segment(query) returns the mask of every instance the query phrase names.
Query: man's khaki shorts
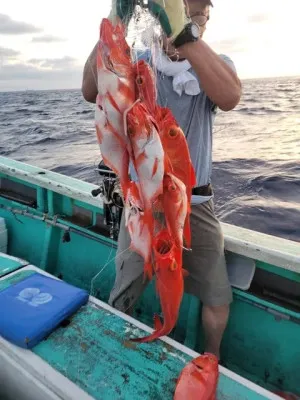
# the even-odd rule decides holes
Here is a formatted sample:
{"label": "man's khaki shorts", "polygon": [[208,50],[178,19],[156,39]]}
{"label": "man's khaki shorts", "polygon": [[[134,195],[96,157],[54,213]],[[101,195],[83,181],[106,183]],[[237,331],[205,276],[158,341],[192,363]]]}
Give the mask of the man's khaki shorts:
{"label": "man's khaki shorts", "polygon": [[[220,224],[214,213],[213,199],[204,203],[192,206],[192,211],[190,220],[192,240],[192,251],[183,251],[183,267],[190,273],[185,279],[185,292],[189,293],[199,298],[205,306],[218,306],[231,304],[232,298],[232,291],[228,278],[224,250],[224,241]],[[116,261],[116,276],[115,283],[110,295],[109,304],[119,310],[125,312],[135,304],[143,292],[147,284],[143,284],[143,273],[144,263],[142,257],[136,253],[129,250],[130,242],[130,236],[124,224],[124,211],[123,213],[118,242],[118,247]]]}

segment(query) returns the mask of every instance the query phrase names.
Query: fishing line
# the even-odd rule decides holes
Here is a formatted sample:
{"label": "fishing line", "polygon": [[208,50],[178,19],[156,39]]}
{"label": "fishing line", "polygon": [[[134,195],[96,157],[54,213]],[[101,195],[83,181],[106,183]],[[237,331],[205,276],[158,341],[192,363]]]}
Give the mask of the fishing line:
{"label": "fishing line", "polygon": [[[94,287],[94,282],[97,278],[104,270],[108,265],[110,263],[117,260],[118,258],[119,257],[125,253],[130,250],[130,245],[128,248],[118,253],[115,257],[110,260],[109,259],[106,263],[98,273],[93,277],[91,281],[90,294],[92,295]],[[111,246],[111,251],[109,256],[107,257],[109,258],[111,256],[112,248]]]}

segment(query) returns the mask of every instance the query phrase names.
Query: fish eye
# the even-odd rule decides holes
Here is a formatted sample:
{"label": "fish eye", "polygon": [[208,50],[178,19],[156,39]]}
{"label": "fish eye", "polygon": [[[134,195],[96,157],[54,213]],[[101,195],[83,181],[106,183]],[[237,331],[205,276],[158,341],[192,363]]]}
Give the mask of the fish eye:
{"label": "fish eye", "polygon": [[178,132],[179,131],[175,128],[171,128],[169,131],[169,136],[173,138],[177,136]]}
{"label": "fish eye", "polygon": [[140,76],[138,76],[136,80],[136,81],[138,85],[142,85],[144,82],[143,78]]}
{"label": "fish eye", "polygon": [[177,265],[178,266],[176,261],[174,260],[173,260],[170,266],[170,270],[173,271],[175,271],[177,269]]}
{"label": "fish eye", "polygon": [[134,132],[133,128],[129,127],[128,126],[127,131],[128,135],[132,136],[134,133]]}
{"label": "fish eye", "polygon": [[168,191],[173,192],[171,191],[176,191],[176,187],[172,182],[168,187]]}

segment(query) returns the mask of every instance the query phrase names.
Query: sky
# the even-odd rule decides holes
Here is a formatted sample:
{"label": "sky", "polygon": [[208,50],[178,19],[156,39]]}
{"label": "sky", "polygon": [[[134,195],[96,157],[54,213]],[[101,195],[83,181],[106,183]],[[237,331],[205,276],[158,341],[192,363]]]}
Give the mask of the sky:
{"label": "sky", "polygon": [[[57,89],[80,88],[84,63],[98,38],[101,19],[109,14],[111,0],[89,0],[85,1],[55,0],[44,2],[37,0],[2,0],[0,11],[0,91],[11,90]],[[215,52],[226,54],[234,61],[240,79],[300,75],[300,58],[295,41],[297,36],[300,14],[300,0],[213,0],[214,6],[204,39]]]}

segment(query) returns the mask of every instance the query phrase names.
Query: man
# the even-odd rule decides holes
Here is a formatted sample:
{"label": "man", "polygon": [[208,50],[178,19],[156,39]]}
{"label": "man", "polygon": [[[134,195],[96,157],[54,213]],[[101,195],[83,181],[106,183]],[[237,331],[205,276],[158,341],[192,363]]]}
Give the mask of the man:
{"label": "man", "polygon": [[[232,110],[239,102],[241,94],[241,85],[232,62],[228,57],[217,55],[202,39],[209,16],[211,0],[187,0],[186,9],[190,19],[200,27],[201,35],[197,40],[184,43],[174,47],[171,40],[164,36],[164,52],[154,59],[157,75],[158,103],[171,109],[177,121],[185,133],[197,178],[197,187],[193,190],[191,220],[192,252],[184,251],[183,264],[190,274],[185,280],[185,291],[198,297],[203,303],[202,320],[205,337],[205,351],[219,355],[221,341],[228,319],[232,293],[228,279],[224,251],[224,241],[219,222],[214,214],[213,195],[210,183],[212,166],[212,130],[217,107],[224,111]],[[116,260],[116,279],[108,303],[124,312],[132,309],[145,288],[143,281],[143,260],[139,255],[128,250],[130,239],[122,218],[118,243],[118,254]],[[95,102],[97,91],[95,80],[96,63],[95,58],[96,48],[94,48],[84,68],[82,91],[84,98],[90,102]]]}

